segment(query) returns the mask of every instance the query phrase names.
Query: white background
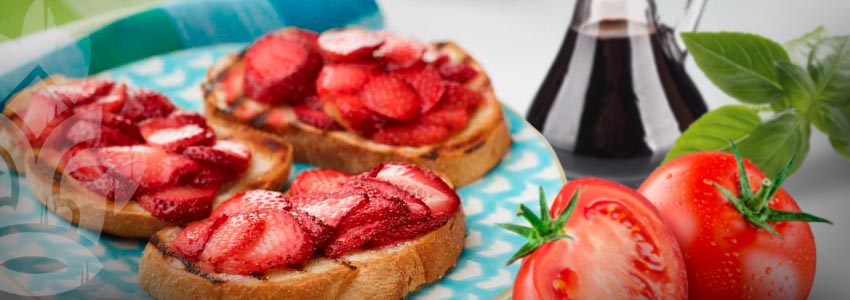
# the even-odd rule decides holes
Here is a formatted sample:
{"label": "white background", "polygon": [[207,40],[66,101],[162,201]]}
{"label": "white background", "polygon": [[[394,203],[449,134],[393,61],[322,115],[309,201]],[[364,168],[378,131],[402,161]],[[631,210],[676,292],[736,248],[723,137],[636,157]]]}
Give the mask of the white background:
{"label": "white background", "polygon": [[[575,1],[561,0],[379,0],[388,28],[399,33],[427,40],[451,39],[459,43],[482,63],[490,75],[499,98],[510,107],[524,115],[559,46],[571,17]],[[811,225],[816,236],[818,251],[818,268],[811,299],[850,299],[850,163],[835,154],[822,134],[813,129],[812,147],[803,167],[786,182],[785,188],[797,201],[803,210],[833,220],[834,226],[819,224]],[[743,31],[761,34],[781,43],[809,31],[819,25],[824,25],[830,34],[850,34],[850,0],[733,0],[713,1],[709,0],[699,30],[710,31]],[[734,102],[709,82],[689,59],[687,67],[711,108]],[[679,12],[684,6],[685,0],[661,0],[657,3],[664,22],[673,23],[679,16]]]}

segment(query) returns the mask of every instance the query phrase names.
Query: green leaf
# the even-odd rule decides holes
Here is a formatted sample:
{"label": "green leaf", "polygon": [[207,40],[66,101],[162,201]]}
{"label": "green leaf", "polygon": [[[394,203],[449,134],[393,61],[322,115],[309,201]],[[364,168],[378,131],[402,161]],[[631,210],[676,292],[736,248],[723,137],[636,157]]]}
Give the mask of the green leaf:
{"label": "green leaf", "polygon": [[792,59],[796,64],[804,65],[807,63],[809,54],[814,46],[819,42],[827,37],[827,32],[823,26],[819,26],[812,31],[807,33],[800,37],[791,40],[785,43],[784,45]]}
{"label": "green leaf", "polygon": [[712,110],[705,114],[690,126],[676,141],[674,145],[665,158],[665,162],[689,153],[707,150],[730,151],[730,140],[736,143],[746,138],[762,121],[758,114],[748,107],[741,105],[727,105]]}
{"label": "green leaf", "polygon": [[789,109],[778,114],[756,127],[748,137],[737,143],[742,155],[750,160],[769,176],[777,174],[784,168],[789,158],[793,157],[795,164],[791,170],[791,174],[802,165],[809,151],[810,124],[797,110]]}
{"label": "green leaf", "polygon": [[782,92],[774,65],[779,61],[790,62],[788,54],[778,43],[757,35],[731,32],[721,32],[719,33],[683,33],[682,37],[689,51],[700,68],[713,83],[724,92],[744,103],[757,104],[765,104],[780,100]]}
{"label": "green leaf", "polygon": [[815,100],[815,84],[805,69],[797,65],[787,62],[777,62],[776,67],[780,84],[781,84],[784,90],[784,101],[801,111],[807,111]]}
{"label": "green leaf", "polygon": [[526,238],[532,238],[536,233],[534,229],[529,227],[508,223],[498,223],[494,225],[515,233]]}
{"label": "green leaf", "polygon": [[815,104],[806,114],[809,120],[821,131],[832,137],[843,137],[850,138],[850,105],[842,105],[838,103],[820,101]]}
{"label": "green leaf", "polygon": [[842,139],[834,137],[830,137],[830,142],[833,148],[842,156],[846,159],[850,160],[850,139]]}
{"label": "green leaf", "polygon": [[817,97],[816,101],[820,101],[840,103],[847,103],[850,99],[850,36],[838,36],[824,39],[815,45],[809,56],[808,65],[808,71],[811,76],[816,88],[815,93]]}

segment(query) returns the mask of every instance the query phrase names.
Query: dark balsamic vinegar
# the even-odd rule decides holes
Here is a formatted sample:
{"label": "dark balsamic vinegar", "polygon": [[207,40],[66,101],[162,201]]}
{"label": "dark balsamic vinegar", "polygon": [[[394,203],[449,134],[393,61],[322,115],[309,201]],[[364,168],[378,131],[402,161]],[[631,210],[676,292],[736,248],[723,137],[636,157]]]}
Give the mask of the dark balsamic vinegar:
{"label": "dark balsamic vinegar", "polygon": [[550,141],[568,177],[601,177],[636,186],[660,163],[680,133],[707,110],[702,97],[679,61],[672,38],[643,23],[624,20],[604,20],[597,22],[584,24],[570,28],[553,64],[531,106],[526,119]]}

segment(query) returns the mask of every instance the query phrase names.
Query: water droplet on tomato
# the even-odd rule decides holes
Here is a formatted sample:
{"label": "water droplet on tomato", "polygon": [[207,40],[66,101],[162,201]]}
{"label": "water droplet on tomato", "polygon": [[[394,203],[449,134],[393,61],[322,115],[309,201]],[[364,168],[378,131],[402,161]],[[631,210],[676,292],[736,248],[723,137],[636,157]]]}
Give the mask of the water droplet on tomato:
{"label": "water droplet on tomato", "polygon": [[765,270],[765,274],[769,276],[769,274],[770,276],[772,272],[772,268],[770,267],[766,267]]}

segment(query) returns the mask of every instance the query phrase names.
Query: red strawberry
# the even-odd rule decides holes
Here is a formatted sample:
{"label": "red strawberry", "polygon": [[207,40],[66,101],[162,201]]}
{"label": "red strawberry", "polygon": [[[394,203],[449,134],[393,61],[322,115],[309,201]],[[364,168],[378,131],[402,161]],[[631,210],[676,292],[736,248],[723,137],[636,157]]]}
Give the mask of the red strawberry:
{"label": "red strawberry", "polygon": [[414,89],[402,79],[398,77],[390,75],[381,75],[374,77],[365,84],[360,94],[360,99],[365,107],[379,114],[393,119],[402,121],[411,120],[419,116],[422,109],[422,101]]}
{"label": "red strawberry", "polygon": [[196,173],[199,169],[198,164],[190,159],[177,154],[170,154],[162,150],[146,146],[140,145],[136,146],[119,146],[103,148],[102,157],[105,165],[109,167],[111,172],[138,183],[142,188],[153,189],[177,183],[182,178]]}
{"label": "red strawberry", "polygon": [[215,142],[215,136],[213,132],[207,125],[203,117],[195,113],[179,111],[165,117],[158,117],[147,119],[139,123],[139,129],[146,142],[150,145],[160,148],[173,153],[178,153],[187,147],[197,145],[210,145]]}
{"label": "red strawberry", "polygon": [[116,113],[123,107],[127,97],[127,88],[126,84],[122,83],[117,83],[110,85],[111,89],[108,93],[98,97],[90,104],[88,106],[93,108],[95,107],[99,108],[103,111],[112,113]]}
{"label": "red strawberry", "polygon": [[425,46],[413,40],[407,38],[401,37],[385,32],[378,32],[385,40],[384,44],[374,52],[374,56],[384,62],[388,70],[403,69],[414,65],[422,61],[422,56],[426,49]]}
{"label": "red strawberry", "polygon": [[133,145],[142,142],[138,134],[138,130],[134,126],[128,127],[132,130],[123,131],[115,127],[106,126],[105,124],[82,120],[78,120],[67,128],[66,137],[71,143],[76,144],[80,143],[90,147],[118,146],[125,145]]}
{"label": "red strawberry", "polygon": [[460,200],[456,192],[443,180],[431,172],[413,165],[398,163],[387,163],[374,167],[369,173],[375,179],[387,182],[396,186],[422,200],[430,209],[435,219],[442,223],[450,219],[457,211],[460,205]]}
{"label": "red strawberry", "polygon": [[[123,203],[133,199],[136,193],[139,188],[139,184],[121,176],[107,172],[92,180],[82,180],[78,179],[81,185],[111,201]],[[87,169],[91,171],[96,169]],[[88,174],[87,176],[92,176],[92,174]]]}
{"label": "red strawberry", "polygon": [[114,82],[106,80],[96,79],[87,79],[85,80],[79,80],[46,86],[40,92],[51,94],[59,99],[69,106],[74,107],[90,103],[99,97],[105,95],[112,89]]}
{"label": "red strawberry", "polygon": [[353,184],[365,189],[367,194],[370,198],[379,196],[402,201],[407,207],[410,213],[409,217],[409,221],[414,221],[431,219],[431,212],[427,205],[421,200],[415,197],[409,193],[389,183],[369,177],[357,177]]}
{"label": "red strawberry", "polygon": [[272,33],[275,37],[294,40],[304,44],[310,49],[316,51],[319,49],[318,42],[319,34],[313,31],[308,30],[304,29],[291,27],[278,32]]}
{"label": "red strawberry", "polygon": [[341,93],[350,94],[357,93],[366,82],[378,72],[379,65],[372,63],[341,63],[339,64],[326,64],[320,72],[316,81],[317,93],[320,95],[326,95],[334,93]]}
{"label": "red strawberry", "polygon": [[397,71],[396,73],[408,83],[417,93],[420,97],[422,105],[421,106],[421,112],[423,113],[427,112],[437,104],[441,98],[444,91],[443,81],[442,80],[439,73],[432,66],[426,66],[422,68],[413,68]]}
{"label": "red strawberry", "polygon": [[41,147],[54,130],[73,112],[69,106],[53,94],[40,90],[33,93],[30,97],[30,102],[24,111],[18,112],[21,116],[21,120],[25,128],[25,133],[29,141],[33,147]]}
{"label": "red strawberry", "polygon": [[233,216],[242,213],[264,210],[289,210],[292,206],[288,199],[281,193],[273,191],[261,190],[251,190],[235,195],[215,208],[210,217],[216,217],[224,215],[228,215]]}
{"label": "red strawberry", "polygon": [[220,225],[213,232],[199,257],[199,259],[210,264],[206,266],[209,272],[221,271],[216,265],[220,262],[230,259],[239,254],[244,252],[250,247],[258,242],[264,230],[265,224],[263,217],[256,213],[253,212],[249,213],[243,213],[230,216]]}
{"label": "red strawberry", "polygon": [[475,110],[480,105],[483,100],[482,95],[459,84],[451,82],[445,82],[445,92],[441,100],[441,106],[449,108],[461,108],[466,109],[471,112]]}
{"label": "red strawberry", "polygon": [[330,169],[314,169],[302,172],[292,183],[289,190],[289,194],[293,196],[315,192],[322,192],[327,193],[339,190],[351,177],[351,175],[338,171]]}
{"label": "red strawberry", "polygon": [[163,117],[168,115],[174,111],[175,107],[165,95],[151,90],[141,89],[136,89],[129,92],[124,104],[119,113],[121,115],[129,119],[134,122],[138,122],[145,119],[156,117]]}
{"label": "red strawberry", "polygon": [[291,209],[289,211],[298,222],[310,235],[315,243],[317,248],[323,247],[331,237],[334,230],[320,221],[320,220],[298,209]]}
{"label": "red strawberry", "polygon": [[420,146],[438,143],[447,139],[450,134],[447,127],[443,125],[439,125],[420,123],[411,123],[409,124],[398,124],[390,126],[386,126],[372,136],[372,140],[376,142],[390,145],[411,146]]}
{"label": "red strawberry", "polygon": [[364,106],[357,95],[335,94],[326,96],[321,98],[322,105],[325,112],[335,120],[339,124],[351,131],[364,136],[369,136],[384,125],[386,119],[375,113]]}
{"label": "red strawberry", "polygon": [[292,38],[282,37],[275,35],[266,35],[257,40],[247,51],[245,55],[245,75],[244,90],[246,95],[259,102],[266,103],[276,103],[283,101],[299,100],[304,97],[301,87],[312,83],[321,68],[321,57],[304,43]]}
{"label": "red strawberry", "polygon": [[446,63],[439,65],[438,70],[440,75],[443,79],[463,84],[467,83],[478,75],[478,71],[470,65],[463,63]]}
{"label": "red strawberry", "polygon": [[192,146],[188,147],[183,151],[183,155],[197,161],[239,174],[243,173],[249,167],[252,155],[251,150],[242,144],[234,142],[221,140],[216,142],[213,146]]}
{"label": "red strawberry", "polygon": [[371,31],[360,28],[347,28],[343,29],[337,29],[326,31],[319,36],[318,43],[322,54],[327,60],[336,61],[355,61],[368,59],[372,57],[372,53],[385,42],[383,37]]}
{"label": "red strawberry", "polygon": [[233,104],[243,93],[243,88],[245,69],[244,64],[235,64],[224,73],[220,80],[225,99],[225,103],[229,105]]}
{"label": "red strawberry", "polygon": [[310,215],[315,217],[327,225],[336,228],[339,223],[348,213],[364,203],[367,200],[365,195],[360,193],[349,193],[336,192],[332,193],[311,193],[288,197],[293,206]]}
{"label": "red strawberry", "polygon": [[173,186],[148,194],[144,194],[137,197],[137,203],[153,215],[158,219],[169,222],[188,221],[205,218],[209,215],[215,195],[219,187],[203,187]]}
{"label": "red strawberry", "polygon": [[440,125],[448,127],[449,131],[459,130],[465,128],[469,119],[469,111],[464,108],[454,108],[438,105],[438,107],[426,113],[420,117],[419,121],[425,124]]}
{"label": "red strawberry", "polygon": [[193,186],[219,186],[226,182],[234,179],[236,175],[219,169],[210,165],[200,164],[198,172],[192,176],[187,178],[192,180],[183,180],[189,183]]}
{"label": "red strawberry", "polygon": [[407,208],[401,200],[397,200],[377,195],[369,198],[365,205],[348,213],[340,223],[334,236],[329,242],[324,249],[324,253],[331,257],[336,257],[361,247],[368,242],[375,236],[387,230],[394,230],[394,228],[403,223],[409,213]]}
{"label": "red strawberry", "polygon": [[254,243],[217,264],[218,269],[225,273],[232,274],[241,274],[245,275],[263,272],[282,267],[297,265],[305,261],[311,257],[316,249],[316,245],[311,236],[290,213],[283,211],[265,211],[258,214],[264,221],[263,231]]}
{"label": "red strawberry", "polygon": [[293,110],[299,120],[309,125],[325,130],[332,130],[339,129],[340,127],[335,120],[321,109],[314,109],[305,104],[301,104],[293,106]]}
{"label": "red strawberry", "polygon": [[63,157],[63,162],[59,165],[63,172],[80,181],[92,181],[104,175],[108,171],[100,159],[100,150],[96,148],[90,148],[84,145],[76,145],[68,150]]}
{"label": "red strawberry", "polygon": [[257,117],[266,111],[270,109],[267,105],[261,103],[250,99],[243,99],[237,105],[233,107],[233,115],[238,119],[245,122],[253,121]]}
{"label": "red strawberry", "polygon": [[439,222],[434,219],[427,219],[400,225],[391,230],[384,231],[374,236],[369,243],[370,246],[377,247],[395,244],[415,238],[421,235],[432,231],[441,226],[445,222]]}
{"label": "red strawberry", "polygon": [[170,244],[171,249],[185,258],[195,261],[203,250],[205,246],[215,230],[227,220],[226,216],[216,218],[210,218],[190,223],[186,226]]}

